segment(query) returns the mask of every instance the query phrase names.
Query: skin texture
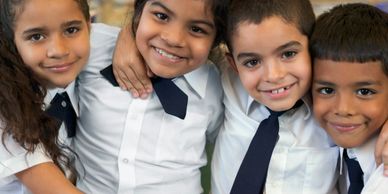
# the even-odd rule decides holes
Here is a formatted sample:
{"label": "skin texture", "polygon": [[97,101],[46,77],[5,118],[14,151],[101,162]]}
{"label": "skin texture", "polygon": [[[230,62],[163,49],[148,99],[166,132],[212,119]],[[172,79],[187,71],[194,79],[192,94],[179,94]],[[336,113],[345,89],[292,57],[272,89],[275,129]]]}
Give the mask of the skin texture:
{"label": "skin texture", "polygon": [[[174,0],[151,0],[146,3],[137,28],[135,40],[138,48],[146,63],[154,74],[161,77],[170,78],[182,75],[195,69],[206,62],[210,50],[214,41],[216,32],[214,21],[210,11],[205,9],[205,2],[202,0],[190,1]],[[190,7],[190,12],[187,11],[187,7]]]}
{"label": "skin texture", "polygon": [[71,0],[49,0],[34,0],[30,1],[26,1],[24,5],[21,13],[17,16],[14,29],[15,33],[15,43],[18,50],[25,63],[42,79],[46,87],[65,87],[74,80],[88,60],[90,48],[89,39],[89,21],[86,21],[76,2]]}
{"label": "skin texture", "polygon": [[361,145],[380,132],[380,129],[388,117],[388,76],[383,73],[381,62],[368,62],[364,63],[352,62],[337,62],[329,60],[324,60],[316,59],[314,65],[313,99],[314,101],[314,112],[317,119],[322,126],[339,146],[347,148],[356,147]]}
{"label": "skin texture", "polygon": [[228,60],[238,73],[243,85],[248,92],[254,99],[275,111],[281,111],[289,109],[302,97],[306,94],[310,86],[311,72],[311,64],[308,49],[308,40],[306,36],[302,34],[294,24],[284,22],[280,17],[273,16],[263,20],[258,24],[244,22],[238,25],[233,35],[232,41],[233,53],[229,53]]}
{"label": "skin texture", "polygon": [[18,173],[16,175],[21,182],[28,187],[31,192],[35,194],[81,194],[82,192],[80,191],[67,180],[65,176],[61,172],[56,165],[51,162],[46,162],[48,163],[43,163],[32,167]]}

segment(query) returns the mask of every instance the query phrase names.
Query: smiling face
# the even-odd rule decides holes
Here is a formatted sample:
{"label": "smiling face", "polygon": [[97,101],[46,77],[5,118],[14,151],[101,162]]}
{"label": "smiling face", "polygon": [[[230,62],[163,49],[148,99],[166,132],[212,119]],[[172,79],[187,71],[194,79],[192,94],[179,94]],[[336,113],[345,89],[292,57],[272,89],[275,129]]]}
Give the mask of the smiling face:
{"label": "smiling face", "polygon": [[358,146],[362,144],[379,131],[379,129],[388,117],[388,76],[383,73],[381,62],[368,62],[364,63],[350,62],[337,62],[329,60],[324,60],[316,59],[314,63],[313,97],[314,105],[314,112],[317,119],[322,126],[339,146],[347,148]]}
{"label": "smiling face", "polygon": [[161,77],[170,78],[179,76],[189,72],[197,68],[206,62],[210,50],[216,35],[216,30],[212,14],[207,8],[204,0],[149,0],[145,5],[140,19],[136,33],[136,43],[141,54],[153,73]]}
{"label": "smiling face", "polygon": [[232,36],[231,41],[233,49],[232,57],[228,57],[230,63],[237,71],[244,87],[253,98],[260,103],[275,111],[281,111],[289,109],[307,92],[310,86],[311,72],[311,63],[308,48],[308,40],[306,36],[301,33],[295,25],[286,23],[279,17],[274,16],[265,19],[259,24],[243,22],[239,24]]}
{"label": "smiling face", "polygon": [[29,0],[22,5],[21,12],[17,15],[14,28],[15,42],[17,48],[25,64],[31,68],[33,72],[39,76],[43,81],[46,87],[65,87],[74,80],[88,60],[90,47],[89,44],[89,23],[81,11],[76,1],[72,0]]}

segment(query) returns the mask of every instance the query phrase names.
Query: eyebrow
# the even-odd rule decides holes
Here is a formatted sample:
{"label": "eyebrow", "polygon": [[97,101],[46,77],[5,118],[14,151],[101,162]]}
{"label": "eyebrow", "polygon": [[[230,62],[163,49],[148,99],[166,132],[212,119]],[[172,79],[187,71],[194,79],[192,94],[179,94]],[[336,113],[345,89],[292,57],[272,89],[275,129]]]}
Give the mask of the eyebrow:
{"label": "eyebrow", "polygon": [[[352,84],[357,87],[360,87],[374,85],[380,85],[382,84],[378,81],[364,81],[360,82],[356,82],[355,84]],[[334,87],[335,85],[335,84],[330,82],[319,80],[314,80],[313,82],[316,84],[327,86]]]}
{"label": "eyebrow", "polygon": [[[28,29],[22,32],[24,33],[21,34],[26,35],[38,33],[43,33],[47,31],[47,28],[44,26],[40,27],[37,27]],[[61,28],[65,28],[69,26],[76,25],[81,25],[82,23],[82,21],[80,20],[74,20],[66,22],[62,24],[61,23]]]}
{"label": "eyebrow", "polygon": [[73,21],[69,21],[62,24],[61,27],[64,28],[69,26],[78,25],[76,26],[82,25],[83,22],[80,20],[71,20]]}
{"label": "eyebrow", "polygon": [[[160,7],[170,14],[174,16],[175,16],[175,13],[170,9],[162,3],[157,1],[153,1],[155,2],[152,2],[150,6],[159,7]],[[209,28],[214,29],[215,27],[213,23],[206,20],[194,20],[191,22],[199,24],[203,24],[209,27]]]}
{"label": "eyebrow", "polygon": [[300,42],[296,41],[291,41],[287,43],[282,45],[275,49],[275,52],[278,52],[286,49],[290,47],[301,47],[302,45]]}
{"label": "eyebrow", "polygon": [[[286,48],[293,47],[300,47],[303,45],[299,42],[297,41],[289,41],[291,42],[286,42],[288,43],[282,45],[275,49],[275,52],[279,52],[286,49]],[[256,53],[248,52],[242,52],[244,53],[239,53],[237,56],[237,60],[241,60],[241,58],[254,57],[260,57],[261,59],[261,55]]]}
{"label": "eyebrow", "polygon": [[322,85],[326,86],[330,86],[333,87],[336,85],[330,82],[319,80],[314,80],[313,83]]}
{"label": "eyebrow", "polygon": [[377,85],[381,85],[381,82],[377,81],[363,81],[361,82],[356,82],[354,85],[359,87],[364,86]]}

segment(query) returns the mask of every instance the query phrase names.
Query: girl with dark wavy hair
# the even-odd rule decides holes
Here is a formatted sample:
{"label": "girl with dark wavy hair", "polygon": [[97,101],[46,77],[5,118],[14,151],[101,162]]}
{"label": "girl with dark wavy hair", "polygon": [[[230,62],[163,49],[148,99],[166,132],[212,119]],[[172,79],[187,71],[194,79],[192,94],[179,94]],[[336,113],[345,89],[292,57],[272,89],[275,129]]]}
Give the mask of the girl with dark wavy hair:
{"label": "girl with dark wavy hair", "polygon": [[[54,104],[48,104],[57,92],[72,100],[59,102],[64,107],[78,104],[73,101],[74,95],[74,80],[88,60],[89,54],[89,37],[90,29],[88,0],[0,0],[0,135],[1,139],[0,148],[0,193],[37,193],[41,194],[50,193],[82,193],[64,176],[72,177],[76,172],[72,165],[73,153],[68,146],[68,140],[63,124],[59,127],[63,115],[51,110]],[[76,105],[71,110],[75,113]],[[69,132],[70,125],[65,127]],[[75,135],[67,133],[68,136]]]}

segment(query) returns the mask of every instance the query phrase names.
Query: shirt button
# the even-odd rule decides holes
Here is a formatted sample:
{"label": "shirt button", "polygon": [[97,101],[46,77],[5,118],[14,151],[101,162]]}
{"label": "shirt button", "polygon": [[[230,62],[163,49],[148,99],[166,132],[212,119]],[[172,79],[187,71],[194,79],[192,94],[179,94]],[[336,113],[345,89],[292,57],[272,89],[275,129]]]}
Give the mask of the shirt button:
{"label": "shirt button", "polygon": [[62,107],[66,107],[67,105],[68,104],[64,101],[61,102]]}
{"label": "shirt button", "polygon": [[126,159],[121,160],[124,162],[122,163],[128,164],[129,160],[125,158]]}

